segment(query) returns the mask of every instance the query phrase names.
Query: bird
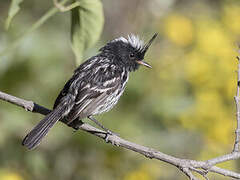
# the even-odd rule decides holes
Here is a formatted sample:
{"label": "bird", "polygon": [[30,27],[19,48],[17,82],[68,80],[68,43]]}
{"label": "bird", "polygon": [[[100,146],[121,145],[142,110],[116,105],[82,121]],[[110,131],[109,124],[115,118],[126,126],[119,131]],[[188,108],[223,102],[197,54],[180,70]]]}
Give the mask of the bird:
{"label": "bird", "polygon": [[82,123],[81,119],[88,118],[94,122],[108,133],[111,134],[112,132],[106,128],[94,118],[94,116],[111,110],[117,103],[124,91],[129,77],[129,73],[138,70],[140,65],[152,68],[144,59],[145,54],[154,40],[157,36],[156,32],[146,44],[138,35],[131,34],[126,37],[120,37],[109,41],[106,45],[99,49],[99,53],[83,62],[74,72],[71,78],[66,83],[56,99],[52,111],[43,118],[25,137],[22,142],[22,145],[31,150],[37,147],[53,126],[59,121],[64,119],[67,125],[77,130]]}

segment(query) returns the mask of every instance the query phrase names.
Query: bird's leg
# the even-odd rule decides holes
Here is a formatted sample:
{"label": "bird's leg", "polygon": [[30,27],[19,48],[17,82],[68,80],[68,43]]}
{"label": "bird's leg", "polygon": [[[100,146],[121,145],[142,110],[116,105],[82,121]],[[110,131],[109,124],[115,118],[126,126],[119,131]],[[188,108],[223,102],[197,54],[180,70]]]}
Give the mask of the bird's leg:
{"label": "bird's leg", "polygon": [[73,128],[77,131],[83,123],[79,118],[77,118],[70,123],[67,125]]}
{"label": "bird's leg", "polygon": [[[115,133],[114,133],[108,129],[106,128],[98,121],[92,116],[88,116],[89,119],[91,120],[100,127],[107,132],[107,134],[119,136]],[[106,139],[107,139],[107,138],[106,137]]]}
{"label": "bird's leg", "polygon": [[[89,119],[91,120],[100,127],[104,130],[106,131],[105,142],[108,143],[109,141],[109,135],[120,136],[118,134],[114,133],[108,129],[106,128],[98,121],[93,117],[92,116],[88,116]],[[110,143],[114,144],[112,145],[120,146],[119,142],[114,140],[111,140]]]}
{"label": "bird's leg", "polygon": [[[93,117],[92,116],[88,116],[88,118],[94,122],[94,123],[107,132],[111,132],[110,130],[106,128],[98,121]],[[108,133],[110,134],[112,133]]]}
{"label": "bird's leg", "polygon": [[[76,132],[78,132],[76,131],[80,129],[80,127],[85,123],[83,121],[78,118],[76,118],[76,119],[71,122],[72,123],[67,124],[68,126],[73,128],[75,133]],[[101,131],[88,131],[91,133],[104,133]]]}

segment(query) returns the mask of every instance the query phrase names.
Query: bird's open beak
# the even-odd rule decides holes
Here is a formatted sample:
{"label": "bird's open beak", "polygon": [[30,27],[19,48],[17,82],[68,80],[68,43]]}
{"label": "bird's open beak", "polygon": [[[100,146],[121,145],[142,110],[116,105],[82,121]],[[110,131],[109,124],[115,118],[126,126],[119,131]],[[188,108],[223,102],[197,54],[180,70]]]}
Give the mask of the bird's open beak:
{"label": "bird's open beak", "polygon": [[149,68],[152,68],[152,66],[142,60],[137,60],[139,61],[135,61],[139,64],[145,66]]}

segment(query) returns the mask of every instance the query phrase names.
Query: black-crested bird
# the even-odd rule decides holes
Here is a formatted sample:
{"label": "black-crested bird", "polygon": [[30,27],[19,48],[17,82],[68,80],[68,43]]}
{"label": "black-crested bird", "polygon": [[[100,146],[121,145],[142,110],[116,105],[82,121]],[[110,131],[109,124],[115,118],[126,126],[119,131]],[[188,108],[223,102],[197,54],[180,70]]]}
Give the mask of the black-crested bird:
{"label": "black-crested bird", "polygon": [[61,91],[56,100],[52,111],[31,130],[24,139],[22,143],[25,146],[29,149],[32,149],[36,147],[54,124],[60,120],[64,119],[68,125],[78,130],[78,125],[82,124],[82,118],[88,118],[95,122],[99,126],[109,133],[112,133],[100,124],[93,116],[110,110],[116,104],[123,93],[129,76],[129,73],[138,69],[140,64],[141,66],[152,67],[143,60],[146,52],[158,34],[154,34],[152,38],[146,44],[136,36],[132,34],[127,39],[122,37],[113,40],[109,42],[103,47],[100,50],[99,54],[90,58],[83,63],[75,70],[73,75],[70,80],[69,79]]}

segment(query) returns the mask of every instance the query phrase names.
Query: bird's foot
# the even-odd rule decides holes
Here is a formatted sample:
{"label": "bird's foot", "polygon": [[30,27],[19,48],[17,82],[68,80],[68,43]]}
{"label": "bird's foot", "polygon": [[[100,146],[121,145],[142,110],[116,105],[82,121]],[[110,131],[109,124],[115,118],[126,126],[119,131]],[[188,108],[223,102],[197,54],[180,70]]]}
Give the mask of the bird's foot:
{"label": "bird's foot", "polygon": [[77,125],[73,126],[68,126],[74,129],[73,130],[74,133],[78,131],[79,130],[79,126],[75,126]]}
{"label": "bird's foot", "polygon": [[75,133],[78,129],[79,130],[83,123],[82,121],[78,120],[79,121],[74,121],[69,124],[68,125],[68,126],[73,128]]}
{"label": "bird's foot", "polygon": [[109,130],[107,130],[105,140],[106,143],[110,142],[112,145],[120,146],[119,142],[117,141],[115,137],[119,137],[119,134],[113,132]]}
{"label": "bird's foot", "polygon": [[107,130],[107,134],[109,135],[118,136],[119,138],[119,134],[111,131],[109,130]]}

